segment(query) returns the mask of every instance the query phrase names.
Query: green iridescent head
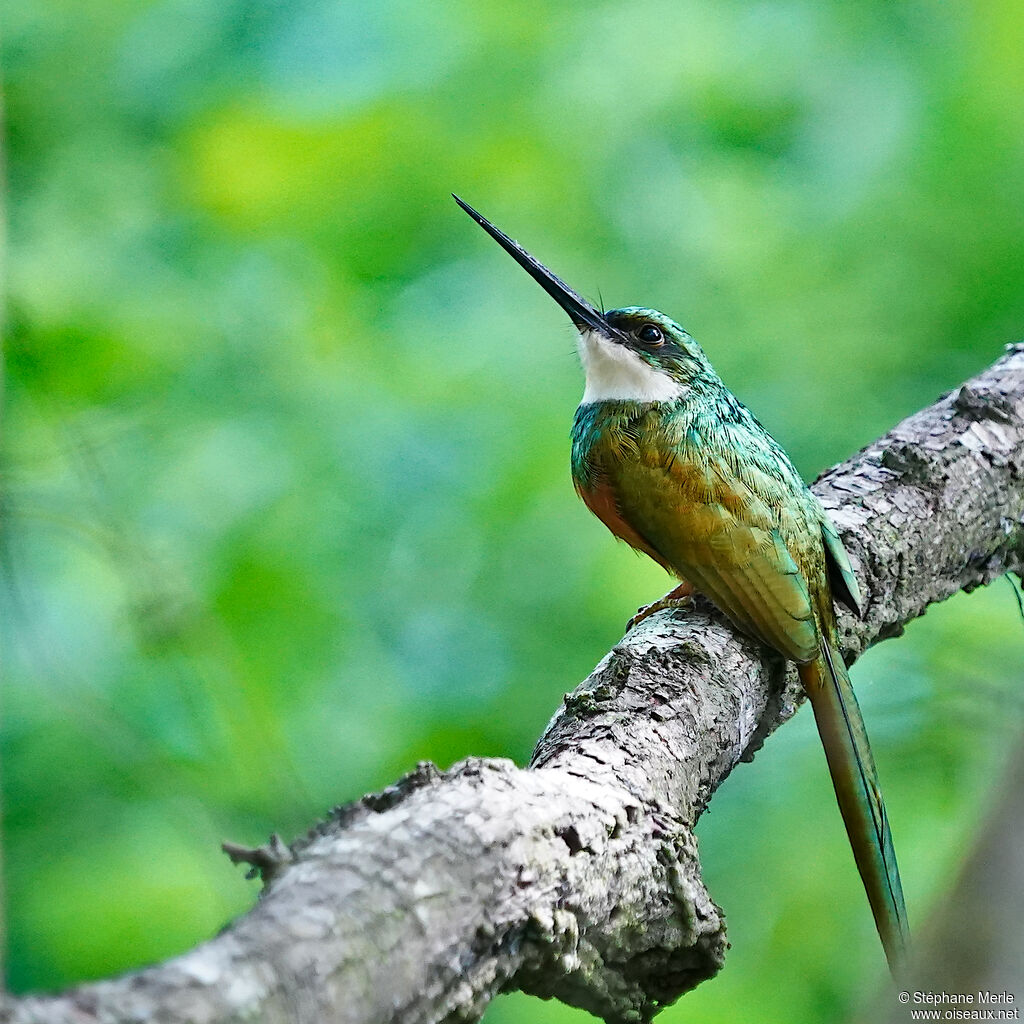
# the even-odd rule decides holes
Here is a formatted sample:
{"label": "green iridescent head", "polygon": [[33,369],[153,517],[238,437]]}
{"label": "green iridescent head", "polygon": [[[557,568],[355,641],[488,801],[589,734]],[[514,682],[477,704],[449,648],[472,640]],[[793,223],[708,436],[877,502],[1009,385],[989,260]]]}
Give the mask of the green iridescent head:
{"label": "green iridescent head", "polygon": [[685,394],[691,382],[713,372],[701,348],[679,324],[659,311],[635,306],[601,312],[557,277],[513,240],[455,195],[456,202],[522,266],[567,313],[580,333],[579,349],[586,376],[583,403],[603,401],[665,402],[677,400]]}
{"label": "green iridescent head", "polygon": [[642,307],[625,307],[620,309],[610,310],[602,314],[606,322],[618,335],[611,339],[630,350],[651,366],[675,374],[685,375],[703,367],[707,361],[702,349],[680,324],[660,311]]}

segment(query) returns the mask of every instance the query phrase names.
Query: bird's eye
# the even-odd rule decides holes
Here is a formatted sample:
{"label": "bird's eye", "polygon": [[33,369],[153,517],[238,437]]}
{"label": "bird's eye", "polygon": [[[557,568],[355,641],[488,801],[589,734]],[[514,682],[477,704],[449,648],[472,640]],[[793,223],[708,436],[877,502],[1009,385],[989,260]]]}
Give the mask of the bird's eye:
{"label": "bird's eye", "polygon": [[663,343],[664,339],[663,333],[661,329],[653,324],[646,324],[638,330],[637,335],[638,338],[648,344],[655,345],[659,345]]}

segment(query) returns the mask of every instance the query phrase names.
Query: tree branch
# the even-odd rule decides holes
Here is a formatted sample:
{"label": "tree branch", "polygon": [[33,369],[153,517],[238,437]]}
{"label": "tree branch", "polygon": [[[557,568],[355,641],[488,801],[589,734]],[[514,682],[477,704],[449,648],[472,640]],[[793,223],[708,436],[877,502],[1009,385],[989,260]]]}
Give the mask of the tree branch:
{"label": "tree branch", "polygon": [[[447,1022],[476,1020],[497,991],[513,988],[564,1000],[614,1022],[639,1022],[720,969],[726,947],[724,918],[704,887],[692,828],[720,782],[791,714],[802,697],[794,673],[699,600],[689,612],[659,612],[630,633],[565,700],[541,738],[528,770],[503,760],[468,759],[442,774],[426,763],[385,791],[343,808],[289,849],[275,841],[255,852],[232,846],[231,857],[253,863],[268,883],[257,906],[214,939],[172,961],[114,980],[82,986],[59,996],[5,1001],[0,1022],[207,1022]],[[841,623],[848,662],[878,640],[895,636],[931,603],[1021,569],[1024,532],[1024,345],[1014,346],[992,367],[824,476],[814,488],[832,514],[851,555],[867,605],[862,621],[845,615]]]}

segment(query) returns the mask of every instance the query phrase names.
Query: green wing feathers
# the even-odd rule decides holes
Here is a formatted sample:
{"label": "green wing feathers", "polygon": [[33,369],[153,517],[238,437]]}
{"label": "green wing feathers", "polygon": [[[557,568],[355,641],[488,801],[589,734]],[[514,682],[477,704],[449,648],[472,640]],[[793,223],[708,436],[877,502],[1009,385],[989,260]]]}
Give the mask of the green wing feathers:
{"label": "green wing feathers", "polygon": [[903,892],[890,829],[864,724],[852,686],[840,655],[825,640],[820,658],[798,667],[801,680],[811,702],[841,812],[890,969],[895,973],[904,960],[909,934]]}
{"label": "green wing feathers", "polygon": [[[711,545],[691,541],[689,545],[686,577],[735,622],[747,631],[772,646],[789,659],[803,661],[813,656],[818,646],[818,636],[806,582],[778,532],[734,525],[720,535],[724,541],[714,553],[706,549]],[[736,543],[741,536],[748,543]]]}
{"label": "green wing feathers", "polygon": [[786,516],[786,493],[778,482],[752,470],[740,475],[725,458],[681,452],[667,464],[658,458],[618,464],[613,484],[617,504],[632,526],[658,554],[658,558],[710,599],[740,627],[796,662],[810,660],[819,648],[818,632],[805,569],[801,569],[790,543],[791,537],[810,537],[804,546],[822,551],[816,536],[819,514],[812,504],[800,504]]}
{"label": "green wing feathers", "polygon": [[822,511],[822,533],[828,565],[832,592],[835,597],[840,600],[852,611],[859,615],[862,611],[862,601],[858,584],[846,551],[835,527]]}

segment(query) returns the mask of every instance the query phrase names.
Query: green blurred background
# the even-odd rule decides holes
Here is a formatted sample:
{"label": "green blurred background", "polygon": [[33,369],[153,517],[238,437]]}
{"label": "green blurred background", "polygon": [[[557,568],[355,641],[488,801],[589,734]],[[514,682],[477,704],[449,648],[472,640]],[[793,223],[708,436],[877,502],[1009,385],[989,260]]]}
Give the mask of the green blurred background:
{"label": "green blurred background", "polygon": [[[421,758],[444,765],[471,753],[524,760],[558,701],[616,641],[630,612],[669,586],[660,570],[615,543],[575,498],[568,477],[568,426],[582,387],[570,327],[556,307],[449,200],[455,189],[583,291],[611,305],[656,305],[680,319],[811,478],[981,368],[1024,333],[1024,16],[1019,3],[831,2],[353,3],[322,0],[38,0],[6,7],[2,49],[8,140],[9,289],[3,474],[3,829],[12,988],[52,988],[136,966],[189,948],[253,902],[255,890],[217,849],[220,841],[296,835],[330,806],[386,784]],[[663,1015],[664,1021],[838,1021],[882,983],[884,970],[808,714],[801,714],[723,786],[699,832],[711,890],[727,912],[734,946],[724,973]],[[855,669],[886,790],[913,921],[941,902],[1021,728],[1024,634],[1010,587],[1003,583],[942,605]],[[514,995],[494,1002],[487,1023],[583,1021],[579,1011]]]}

